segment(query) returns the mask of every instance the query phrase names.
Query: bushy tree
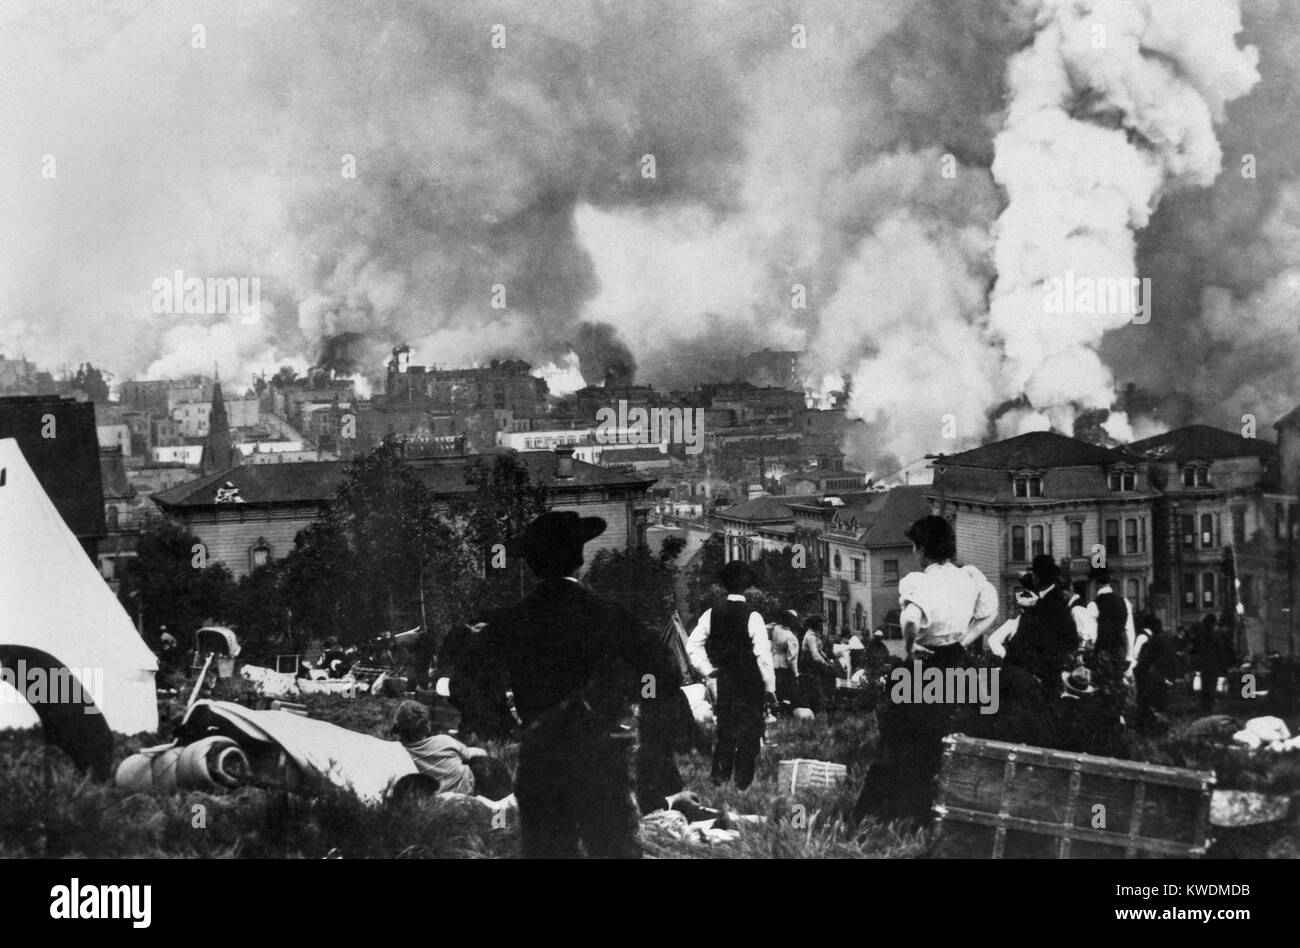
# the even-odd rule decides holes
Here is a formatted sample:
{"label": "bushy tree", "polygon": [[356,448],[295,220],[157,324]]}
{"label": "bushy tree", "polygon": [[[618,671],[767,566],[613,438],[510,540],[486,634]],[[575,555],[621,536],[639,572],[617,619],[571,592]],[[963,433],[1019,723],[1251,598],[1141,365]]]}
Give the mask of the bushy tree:
{"label": "bushy tree", "polygon": [[481,610],[519,599],[527,589],[527,571],[516,546],[527,524],[548,510],[548,490],[512,452],[478,460],[467,473],[466,481],[474,490],[454,503],[452,509],[459,525],[463,528],[465,540],[482,565],[483,580],[476,597],[476,609]]}
{"label": "bushy tree", "polygon": [[206,565],[206,552],[198,538],[173,521],[165,520],[140,534],[136,556],[125,564],[118,598],[133,617],[139,617],[139,609],[143,606],[146,640],[157,643],[161,625],[166,625],[184,649],[187,637],[207,621],[226,622],[235,594],[235,584],[231,573],[223,563]]}

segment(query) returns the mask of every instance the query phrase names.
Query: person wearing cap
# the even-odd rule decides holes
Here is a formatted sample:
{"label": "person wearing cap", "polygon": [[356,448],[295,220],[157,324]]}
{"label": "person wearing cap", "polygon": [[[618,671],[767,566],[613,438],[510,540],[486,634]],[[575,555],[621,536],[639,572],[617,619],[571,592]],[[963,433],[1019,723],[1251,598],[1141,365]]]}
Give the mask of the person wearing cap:
{"label": "person wearing cap", "polygon": [[495,802],[511,794],[512,781],[509,767],[504,761],[491,757],[485,749],[467,746],[443,731],[435,731],[428,708],[420,702],[404,699],[395,712],[392,735],[404,745],[419,772],[437,783],[439,792],[479,795]]}
{"label": "person wearing cap", "polygon": [[531,521],[518,541],[518,550],[540,582],[522,601],[491,616],[482,632],[485,653],[504,666],[522,728],[515,791],[519,809],[524,858],[574,858],[583,854],[598,858],[639,858],[638,817],[631,786],[631,742],[619,723],[647,681],[667,676],[667,656],[656,656],[657,637],[618,605],[598,597],[576,579],[584,561],[584,544],[603,533],[607,523],[599,517],[581,517],[574,511],[550,511]]}
{"label": "person wearing cap", "polygon": [[742,561],[730,561],[723,566],[718,580],[727,592],[726,599],[702,614],[687,643],[688,656],[697,673],[707,678],[716,676],[717,700],[715,708],[716,730],[711,775],[714,784],[719,785],[733,778],[738,789],[744,790],[751,784],[754,776],[764,728],[764,703],[776,704],[776,685],[771,648],[762,616],[746,600],[744,592],[753,582],[752,570]]}
{"label": "person wearing cap", "polygon": [[[975,566],[958,567],[953,561],[957,554],[955,533],[950,522],[932,514],[914,521],[905,532],[921,570],[907,574],[900,582],[900,620],[909,651],[909,669],[960,668],[967,664],[965,646],[982,638],[997,618],[997,592]],[[855,808],[856,820],[871,814],[883,819],[928,817],[934,793],[934,782],[942,759],[944,735],[949,734],[956,707],[944,702],[928,704],[895,703],[886,687],[877,710],[879,732],[878,757],[873,761]]]}

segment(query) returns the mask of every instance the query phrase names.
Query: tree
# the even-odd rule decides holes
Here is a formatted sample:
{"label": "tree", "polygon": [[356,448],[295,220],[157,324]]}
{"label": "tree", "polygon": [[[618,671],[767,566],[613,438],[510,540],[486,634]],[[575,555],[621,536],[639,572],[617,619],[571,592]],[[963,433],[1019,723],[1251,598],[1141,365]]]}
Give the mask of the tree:
{"label": "tree", "polygon": [[354,600],[364,605],[362,628],[371,633],[419,625],[444,627],[466,607],[473,581],[473,557],[461,534],[437,512],[433,495],[401,456],[395,443],[387,439],[381,446],[353,461],[339,490],[335,507],[337,519],[352,555],[351,570],[358,584],[351,590]]}
{"label": "tree", "polygon": [[140,534],[136,557],[126,562],[118,597],[130,614],[138,617],[143,606],[145,637],[155,641],[163,624],[184,645],[184,638],[208,621],[225,621],[234,597],[234,580],[229,570],[222,564],[202,565],[206,557],[199,539],[174,522],[166,520]]}
{"label": "tree", "polygon": [[89,363],[83,363],[74,375],[72,381],[74,387],[84,392],[89,400],[93,402],[103,403],[109,401],[109,388],[103,372]]}
{"label": "tree", "polygon": [[481,459],[467,472],[466,481],[475,490],[453,505],[455,515],[464,528],[467,543],[483,565],[484,582],[478,600],[479,609],[519,599],[525,591],[525,570],[517,545],[526,526],[548,509],[548,490],[513,453],[495,455],[490,465]]}
{"label": "tree", "polygon": [[583,581],[595,592],[621,604],[635,617],[655,627],[665,624],[677,607],[674,592],[675,567],[661,556],[654,556],[645,545],[626,551],[601,550],[592,561]]}

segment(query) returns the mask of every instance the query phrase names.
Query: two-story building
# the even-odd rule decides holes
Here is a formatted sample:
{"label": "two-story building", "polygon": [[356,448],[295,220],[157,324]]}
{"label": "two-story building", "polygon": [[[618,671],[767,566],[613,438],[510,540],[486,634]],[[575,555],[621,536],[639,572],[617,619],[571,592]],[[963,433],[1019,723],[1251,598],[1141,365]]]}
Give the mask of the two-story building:
{"label": "two-story building", "polygon": [[998,587],[1004,611],[1011,613],[1015,586],[1036,555],[1053,555],[1072,582],[1084,581],[1092,561],[1105,562],[1121,592],[1139,611],[1147,607],[1152,581],[1155,491],[1148,482],[1144,459],[1124,450],[1099,447],[1063,434],[1032,432],[961,453],[933,459],[934,480],[925,490],[936,511],[954,522],[959,562],[975,565]]}
{"label": "two-story building", "polygon": [[888,491],[871,491],[839,494],[790,505],[796,517],[796,537],[815,537],[817,566],[822,574],[823,604],[828,628],[846,633],[868,633],[881,628],[892,653],[902,655],[903,647],[899,616],[898,588],[900,577],[915,568],[911,544],[904,534],[907,526],[933,509],[922,486],[901,486]]}
{"label": "two-story building", "polygon": [[1263,650],[1260,610],[1271,611],[1275,604],[1261,600],[1262,565],[1255,552],[1243,549],[1250,539],[1270,525],[1264,492],[1276,476],[1278,451],[1276,444],[1203,425],[1191,425],[1130,444],[1128,450],[1147,459],[1146,467],[1151,485],[1160,492],[1155,504],[1152,605],[1166,623],[1192,625],[1208,613],[1232,616],[1239,602],[1249,627],[1250,651]]}

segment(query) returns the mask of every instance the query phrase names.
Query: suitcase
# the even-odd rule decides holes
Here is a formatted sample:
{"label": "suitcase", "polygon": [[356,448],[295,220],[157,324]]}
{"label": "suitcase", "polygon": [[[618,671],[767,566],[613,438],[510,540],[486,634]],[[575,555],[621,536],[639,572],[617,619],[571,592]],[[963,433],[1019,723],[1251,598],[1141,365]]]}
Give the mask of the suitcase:
{"label": "suitcase", "polygon": [[1209,821],[1215,774],[956,735],[946,737],[935,808],[937,836],[935,854],[940,858],[1197,858],[1210,845]]}

